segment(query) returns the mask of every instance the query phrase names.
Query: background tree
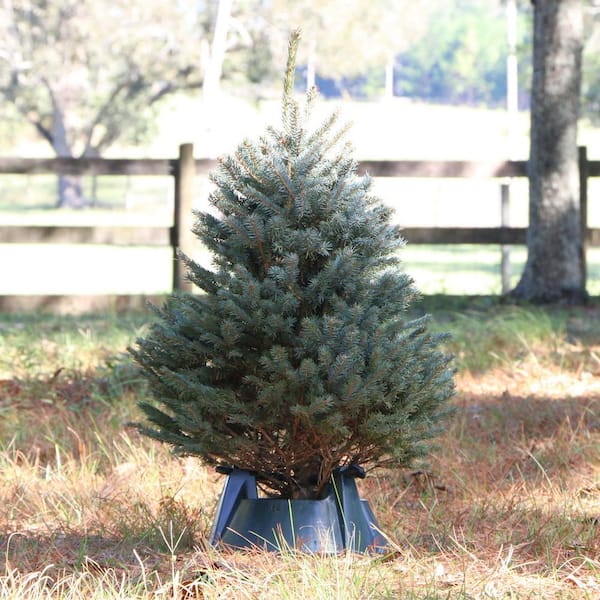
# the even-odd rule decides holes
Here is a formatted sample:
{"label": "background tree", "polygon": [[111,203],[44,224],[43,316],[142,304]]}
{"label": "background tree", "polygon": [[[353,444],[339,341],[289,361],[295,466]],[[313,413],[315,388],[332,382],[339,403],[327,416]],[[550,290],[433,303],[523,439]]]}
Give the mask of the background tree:
{"label": "background tree", "polygon": [[267,49],[264,14],[259,0],[219,0],[215,2],[203,2],[200,7],[205,30],[205,35],[202,44],[203,65],[202,106],[204,121],[206,125],[203,133],[208,153],[213,152],[215,138],[219,136],[218,128],[213,126],[222,110],[221,84],[224,77],[229,80],[237,93],[248,88],[251,83],[268,84],[270,54],[263,51]]}
{"label": "background tree", "polygon": [[[452,2],[441,8],[436,18],[430,21],[425,35],[398,56],[399,69],[397,86],[400,94],[411,97],[441,103],[486,105],[491,106],[504,104],[506,97],[506,56],[507,52],[505,11],[499,2],[466,2],[457,7]],[[521,12],[519,29],[522,36],[525,32],[523,25],[526,16]]]}
{"label": "background tree", "polygon": [[[430,19],[447,0],[432,0],[426,3],[419,4],[406,0],[371,0],[367,2],[349,2],[342,0],[335,0],[325,3],[315,0],[300,0],[293,2],[282,0],[272,0],[269,6],[269,18],[272,26],[274,47],[282,48],[282,38],[286,38],[293,27],[300,27],[305,33],[305,48],[299,53],[299,63],[307,66],[306,88],[310,89],[317,74],[322,77],[340,80],[367,74],[370,69],[377,69],[381,74],[382,89],[386,68],[393,64],[398,53],[404,51],[425,34]],[[275,60],[279,62],[282,57],[276,55]]]}
{"label": "background tree", "polygon": [[522,277],[511,295],[534,302],[551,302],[560,301],[581,302],[585,297],[585,273],[580,215],[577,137],[582,66],[583,26],[583,8],[581,0],[536,0],[534,6],[533,70],[531,106],[531,140],[529,164],[529,224],[527,236],[528,257]]}
{"label": "background tree", "polygon": [[[186,87],[202,85],[196,6],[190,1],[166,3],[159,0],[115,0],[107,3],[86,0],[6,0],[0,6],[0,96],[15,107],[18,112],[51,146],[58,157],[97,156],[117,140],[139,136],[149,125],[152,108],[166,95]],[[80,205],[84,197],[78,178],[62,177],[59,182],[59,205]]]}

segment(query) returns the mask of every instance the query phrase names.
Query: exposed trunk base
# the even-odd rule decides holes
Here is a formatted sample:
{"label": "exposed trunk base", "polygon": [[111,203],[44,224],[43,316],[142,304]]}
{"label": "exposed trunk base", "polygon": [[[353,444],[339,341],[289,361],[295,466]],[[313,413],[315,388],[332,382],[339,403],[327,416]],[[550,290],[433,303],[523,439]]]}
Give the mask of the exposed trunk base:
{"label": "exposed trunk base", "polygon": [[522,279],[516,287],[507,296],[509,299],[537,304],[558,304],[570,306],[584,305],[588,303],[589,297],[588,293],[580,288],[560,287],[551,290],[543,289],[537,289],[533,286],[528,285],[526,280]]}
{"label": "exposed trunk base", "polygon": [[81,177],[68,175],[60,175],[58,179],[58,208],[83,208],[89,204],[88,200],[85,197]]}

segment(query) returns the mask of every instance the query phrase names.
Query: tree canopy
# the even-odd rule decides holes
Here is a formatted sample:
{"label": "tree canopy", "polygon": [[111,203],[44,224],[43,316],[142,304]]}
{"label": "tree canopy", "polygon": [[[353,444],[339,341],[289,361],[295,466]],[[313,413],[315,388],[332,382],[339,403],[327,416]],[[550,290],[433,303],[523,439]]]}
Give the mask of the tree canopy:
{"label": "tree canopy", "polygon": [[[331,1],[238,0],[161,2],[157,0],[115,0],[109,4],[86,0],[7,0],[0,5],[0,100],[12,105],[24,121],[29,122],[60,156],[98,155],[116,141],[124,139],[139,141],[151,128],[153,112],[159,99],[182,88],[216,86],[223,77],[248,94],[251,84],[254,95],[262,95],[277,79],[273,65],[281,63],[289,31],[300,26],[306,41],[298,62],[319,78],[325,94],[349,89],[362,95],[383,91],[384,73],[395,65],[395,94],[431,101],[499,105],[505,101],[505,62],[507,50],[503,3],[499,0],[436,0],[419,4],[407,0]],[[584,114],[596,114],[600,95],[596,76],[598,35],[596,2],[587,2],[586,52],[583,73]],[[519,1],[521,23],[519,37],[523,108],[527,101],[531,66],[530,1]]]}
{"label": "tree canopy", "polygon": [[148,125],[148,112],[159,99],[180,88],[201,85],[199,38],[193,2],[185,0],[168,4],[157,0],[114,0],[107,4],[90,0],[9,0],[0,6],[0,95],[15,107],[20,115],[33,125],[59,156],[86,156],[98,154],[120,137],[140,135]]}

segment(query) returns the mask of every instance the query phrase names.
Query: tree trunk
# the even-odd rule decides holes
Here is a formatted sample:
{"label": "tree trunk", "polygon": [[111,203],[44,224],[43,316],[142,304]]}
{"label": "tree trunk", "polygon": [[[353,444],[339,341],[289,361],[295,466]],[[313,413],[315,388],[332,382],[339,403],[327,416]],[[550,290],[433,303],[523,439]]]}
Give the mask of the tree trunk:
{"label": "tree trunk", "polygon": [[222,76],[222,71],[227,49],[227,38],[233,5],[233,0],[219,0],[212,42],[206,53],[205,59],[206,63],[205,68],[203,88],[203,97],[205,102],[213,108],[218,102],[218,98],[220,91],[220,84]]}
{"label": "tree trunk", "polygon": [[385,70],[385,88],[384,97],[387,99],[394,99],[394,85],[395,63],[395,57],[390,57],[386,63]]}
{"label": "tree trunk", "polygon": [[534,37],[529,174],[529,225],[527,237],[528,257],[522,277],[512,294],[514,297],[538,303],[565,301],[571,303],[580,303],[586,298],[582,235],[580,217],[577,136],[581,75],[582,34],[582,0],[534,0]]}
{"label": "tree trunk", "polygon": [[[57,194],[58,198],[57,203],[57,208],[82,208],[86,203],[83,191],[82,178],[78,176],[68,175],[58,175],[58,181]],[[67,157],[71,158],[73,155],[71,148],[68,142],[63,112],[53,95],[53,108],[51,138],[51,143],[54,150],[58,157]]]}
{"label": "tree trunk", "polygon": [[82,178],[79,176],[67,175],[58,175],[58,208],[83,208],[87,203],[84,194],[82,182]]}
{"label": "tree trunk", "polygon": [[205,155],[212,158],[217,155],[219,151],[217,131],[215,124],[215,117],[219,114],[220,106],[221,82],[223,66],[227,49],[227,39],[233,6],[233,0],[219,0],[212,42],[204,45],[204,77],[202,90],[205,127],[204,131]]}

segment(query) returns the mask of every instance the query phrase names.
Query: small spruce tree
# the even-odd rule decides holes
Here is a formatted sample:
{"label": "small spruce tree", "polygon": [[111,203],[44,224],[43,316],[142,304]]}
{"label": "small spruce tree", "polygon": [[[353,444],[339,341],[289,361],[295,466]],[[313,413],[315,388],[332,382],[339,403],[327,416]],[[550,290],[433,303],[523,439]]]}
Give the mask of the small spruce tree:
{"label": "small spruce tree", "polygon": [[406,466],[427,451],[427,441],[438,433],[446,402],[453,392],[453,377],[448,357],[439,350],[440,335],[429,333],[426,318],[408,319],[407,308],[418,294],[410,278],[400,267],[398,251],[403,244],[399,229],[390,223],[391,211],[371,194],[369,177],[357,177],[356,166],[335,113],[314,131],[307,128],[313,93],[302,106],[293,98],[295,59],[299,33],[292,36],[284,85],[282,129],[271,129],[257,142],[244,141],[233,155],[222,158],[212,178],[216,187],[209,200],[219,213],[198,213],[194,232],[214,254],[214,269],[206,269],[184,255],[190,280],[202,290],[200,294],[172,295],[158,312],[160,318],[132,352],[149,383],[156,402],[140,404],[151,425],[137,424],[141,432],[173,446],[176,454],[197,456],[212,466],[230,466],[255,472],[260,485],[268,494],[291,498],[319,498],[336,468],[356,463],[365,467]]}

